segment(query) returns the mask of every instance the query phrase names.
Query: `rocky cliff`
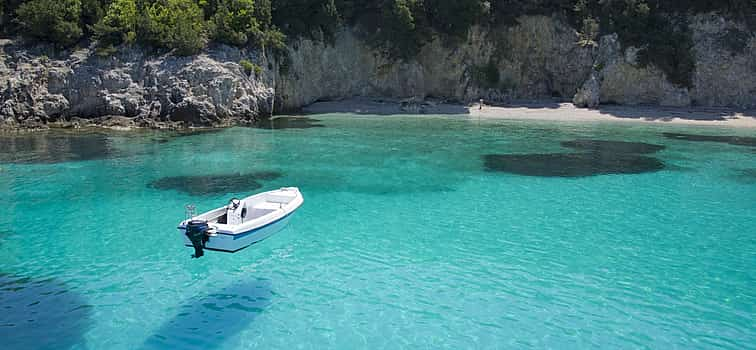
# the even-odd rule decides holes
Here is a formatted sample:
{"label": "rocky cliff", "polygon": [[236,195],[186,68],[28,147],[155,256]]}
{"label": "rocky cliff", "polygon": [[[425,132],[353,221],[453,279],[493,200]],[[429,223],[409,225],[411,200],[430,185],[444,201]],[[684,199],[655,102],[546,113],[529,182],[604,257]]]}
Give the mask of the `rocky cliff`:
{"label": "rocky cliff", "polygon": [[[280,77],[277,92],[285,108],[296,108],[318,100],[357,95],[375,95],[397,97],[445,97],[467,102],[481,98],[492,101],[553,98],[573,100],[580,107],[595,107],[602,103],[637,105],[687,106],[692,105],[749,108],[756,107],[756,35],[743,24],[712,14],[691,16],[689,22],[693,35],[695,66],[692,87],[681,87],[669,82],[663,71],[651,65],[643,66],[638,62],[637,47],[622,47],[615,33],[601,37],[596,46],[580,47],[578,33],[565,23],[551,17],[537,16],[520,17],[516,26],[485,30],[473,27],[466,42],[450,46],[437,39],[424,47],[416,58],[410,61],[392,62],[360,40],[351,30],[341,31],[332,44],[307,40],[295,41],[289,50],[290,61],[288,73]],[[495,65],[495,80],[480,82],[475,71],[490,64]]]}
{"label": "rocky cliff", "polygon": [[[430,42],[411,60],[392,60],[364,42],[356,30],[344,29],[330,42],[301,39],[291,40],[285,59],[267,58],[259,53],[222,46],[211,48],[206,53],[192,57],[156,56],[134,48],[121,50],[116,56],[100,57],[87,48],[45,56],[44,48],[24,46],[7,40],[0,42],[0,125],[32,127],[54,121],[99,118],[112,115],[123,116],[126,124],[156,127],[176,125],[224,125],[253,120],[256,116],[269,114],[275,94],[276,111],[297,109],[315,101],[357,96],[413,97],[418,98],[435,97],[467,102],[481,98],[491,101],[550,99],[573,100],[577,106],[595,107],[602,103],[684,106],[694,105],[756,108],[756,35],[744,25],[712,14],[690,17],[695,65],[691,87],[682,87],[671,83],[660,68],[638,64],[638,47],[622,47],[616,35],[605,35],[594,45],[580,46],[577,31],[553,17],[535,16],[520,17],[517,25],[497,28],[473,28],[465,41],[452,43],[439,39]],[[257,74],[245,72],[239,62],[243,59],[255,62],[264,69]]]}
{"label": "rocky cliff", "polygon": [[253,75],[245,73],[238,62],[243,58],[255,59],[254,55],[228,47],[221,47],[193,57],[151,56],[137,49],[127,49],[112,57],[100,57],[87,49],[58,53],[56,57],[44,55],[45,47],[25,47],[6,40],[0,44],[0,90],[2,97],[0,104],[0,120],[5,127],[36,127],[50,122],[93,119],[111,116],[128,117],[115,119],[125,126],[166,127],[191,125],[220,126],[251,120],[261,114],[269,113],[274,91]]}
{"label": "rocky cliff", "polygon": [[693,52],[695,63],[692,86],[688,88],[677,86],[669,82],[664,73],[656,67],[639,65],[637,56],[638,48],[632,47],[622,48],[616,35],[608,35],[601,38],[590,77],[576,95],[574,102],[580,106],[594,107],[601,103],[612,103],[632,105],[641,104],[671,106],[688,106],[692,105],[749,108],[756,107],[756,34],[750,31],[744,24],[728,20],[719,16],[709,14],[692,16],[689,21],[693,37]]}
{"label": "rocky cliff", "polygon": [[[429,96],[449,98],[464,101],[482,98],[494,101],[504,101],[513,99],[570,98],[589,76],[594,59],[594,49],[578,47],[578,34],[566,24],[548,17],[532,16],[521,18],[518,25],[493,31],[475,27],[470,31],[467,41],[450,45],[437,39],[424,46],[417,57],[409,61],[392,61],[360,40],[352,29],[339,32],[332,44],[303,39],[294,42],[289,49],[289,60],[286,74],[278,78],[277,92],[284,108],[295,108],[322,99],[332,99],[346,96],[365,95],[424,98]],[[476,72],[491,64],[498,73],[493,81],[480,82]]]}

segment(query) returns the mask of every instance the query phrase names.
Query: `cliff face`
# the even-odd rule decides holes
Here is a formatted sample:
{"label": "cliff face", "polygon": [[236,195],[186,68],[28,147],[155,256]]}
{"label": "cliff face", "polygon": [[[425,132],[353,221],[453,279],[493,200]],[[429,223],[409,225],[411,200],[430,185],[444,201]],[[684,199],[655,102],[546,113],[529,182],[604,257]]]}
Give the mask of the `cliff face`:
{"label": "cliff face", "polygon": [[[464,102],[484,98],[489,101],[554,98],[571,99],[579,106],[594,107],[601,103],[642,104],[684,106],[693,105],[756,108],[756,35],[742,24],[709,14],[692,16],[689,21],[694,46],[695,68],[690,88],[671,84],[659,68],[638,64],[638,48],[621,46],[615,34],[601,37],[596,47],[577,45],[578,35],[573,28],[554,18],[541,16],[521,17],[518,25],[493,29],[473,28],[464,42],[448,43],[438,39],[425,45],[415,58],[407,61],[389,59],[362,41],[353,30],[344,29],[329,43],[304,39],[293,40],[288,47],[288,58],[283,61],[268,60],[254,52],[222,46],[193,57],[153,56],[135,48],[123,50],[113,57],[99,57],[86,48],[49,58],[41,54],[44,48],[23,47],[10,41],[0,41],[0,124],[6,127],[31,126],[62,119],[100,117],[110,115],[126,116],[131,124],[156,127],[180,123],[184,125],[225,125],[269,114],[275,90],[276,110],[296,109],[319,100],[357,96],[426,97],[450,98]],[[259,77],[245,73],[239,62],[243,59],[254,61],[264,68]]]}
{"label": "cliff face", "polygon": [[[669,82],[662,71],[653,66],[643,67],[637,63],[637,47],[622,48],[614,34],[601,38],[592,76],[598,83],[598,91],[594,82],[588,80],[575,100],[577,104],[593,107],[596,103],[643,104],[671,106],[687,106],[691,105],[751,108],[756,107],[756,35],[748,30],[744,24],[727,20],[719,16],[709,14],[693,16],[689,22],[693,37],[695,64],[692,86],[688,88],[676,86]],[[593,89],[592,96],[585,95]]]}
{"label": "cliff face", "polygon": [[[332,44],[303,39],[294,42],[289,49],[288,73],[278,78],[277,92],[285,108],[296,108],[318,100],[358,95],[369,95],[422,98],[430,96],[451,98],[464,101],[480,98],[501,101],[512,99],[534,99],[548,97],[571,98],[577,89],[589,75],[593,60],[593,49],[579,47],[577,33],[566,25],[547,17],[522,17],[519,25],[496,31],[486,31],[476,27],[471,30],[466,42],[456,44],[450,47],[438,39],[424,46],[415,60],[396,62],[388,59],[359,39],[348,29],[338,33]],[[499,75],[494,81],[483,84],[476,79],[476,71],[490,64],[494,65]]]}
{"label": "cliff face", "polygon": [[238,62],[247,56],[243,51],[225,47],[192,57],[150,56],[136,49],[128,50],[112,57],[102,58],[85,49],[50,58],[5,41],[0,47],[0,89],[2,96],[0,103],[0,119],[6,127],[34,127],[50,121],[74,118],[94,118],[113,115],[129,117],[135,125],[158,127],[174,124],[195,125],[228,125],[233,122],[249,120],[262,113],[269,112],[274,92],[258,79],[244,73]]}
{"label": "cliff face", "polygon": [[[743,24],[728,20],[716,15],[695,15],[689,20],[694,44],[695,69],[692,87],[681,87],[669,82],[663,71],[651,65],[643,66],[638,63],[638,47],[622,47],[616,35],[608,35],[599,39],[597,47],[579,47],[578,34],[571,27],[551,17],[537,16],[522,17],[516,26],[487,31],[473,27],[466,41],[447,47],[439,39],[426,45],[415,59],[395,63],[360,41],[350,29],[340,32],[332,44],[300,39],[289,48],[290,63],[288,75],[278,77],[280,84],[276,90],[285,108],[296,108],[318,100],[358,95],[376,95],[398,97],[444,97],[467,101],[483,98],[490,101],[506,101],[515,99],[574,98],[579,106],[596,107],[599,103],[638,104],[673,106],[698,105],[749,108],[756,107],[756,35]],[[482,84],[476,78],[475,70],[488,64],[494,64],[499,78],[492,83]]]}

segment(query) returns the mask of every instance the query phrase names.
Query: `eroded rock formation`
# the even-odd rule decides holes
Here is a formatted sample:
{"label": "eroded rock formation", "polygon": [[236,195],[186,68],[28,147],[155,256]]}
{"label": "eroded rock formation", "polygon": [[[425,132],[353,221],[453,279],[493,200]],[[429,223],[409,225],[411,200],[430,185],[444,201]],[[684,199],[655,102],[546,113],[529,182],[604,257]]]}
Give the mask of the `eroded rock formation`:
{"label": "eroded rock formation", "polygon": [[238,63],[245,56],[245,52],[227,47],[221,47],[193,57],[151,56],[137,49],[129,49],[113,57],[100,57],[85,49],[62,54],[58,57],[50,58],[5,40],[0,47],[0,83],[2,94],[0,105],[0,117],[6,126],[15,125],[29,127],[63,119],[80,118],[87,119],[113,115],[131,118],[136,125],[158,127],[176,125],[222,126],[236,122],[252,120],[257,115],[269,112],[274,91],[253,75],[246,74]]}
{"label": "eroded rock formation", "polygon": [[[563,21],[548,16],[527,16],[519,18],[517,25],[497,28],[472,27],[466,41],[453,44],[437,39],[425,45],[415,58],[407,60],[391,59],[361,39],[354,29],[344,28],[330,41],[291,39],[285,59],[262,55],[257,51],[218,46],[196,56],[151,55],[137,48],[123,48],[114,57],[100,57],[88,48],[44,56],[45,48],[24,46],[8,40],[0,41],[0,125],[7,127],[33,127],[61,120],[101,120],[101,125],[165,127],[183,125],[221,126],[250,120],[270,113],[275,98],[275,111],[298,109],[315,101],[360,96],[407,98],[417,101],[432,97],[468,102],[482,98],[488,101],[536,100],[541,99],[572,100],[577,106],[594,108],[605,102],[632,105],[756,107],[756,35],[743,24],[712,14],[700,14],[689,18],[695,66],[690,86],[680,86],[672,83],[658,67],[638,63],[639,48],[622,46],[615,34],[605,35],[594,45],[578,46],[579,34]],[[260,75],[246,73],[239,63],[243,58],[263,67]]]}

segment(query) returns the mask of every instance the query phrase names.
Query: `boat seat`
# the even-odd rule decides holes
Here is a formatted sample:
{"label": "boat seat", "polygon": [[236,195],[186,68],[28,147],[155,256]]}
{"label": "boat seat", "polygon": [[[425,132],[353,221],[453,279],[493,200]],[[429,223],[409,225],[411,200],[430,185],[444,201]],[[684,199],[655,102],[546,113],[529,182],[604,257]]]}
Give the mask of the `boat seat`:
{"label": "boat seat", "polygon": [[274,194],[270,194],[266,196],[266,201],[269,202],[277,203],[286,204],[290,203],[295,197],[295,195],[291,195],[282,193],[278,193]]}
{"label": "boat seat", "polygon": [[250,208],[248,211],[246,218],[248,220],[252,220],[266,215],[270,213],[275,211],[275,209],[266,209],[254,208]]}
{"label": "boat seat", "polygon": [[255,205],[254,205],[253,209],[259,209],[276,210],[281,208],[282,204],[287,204],[288,202],[284,203],[276,202],[262,202]]}

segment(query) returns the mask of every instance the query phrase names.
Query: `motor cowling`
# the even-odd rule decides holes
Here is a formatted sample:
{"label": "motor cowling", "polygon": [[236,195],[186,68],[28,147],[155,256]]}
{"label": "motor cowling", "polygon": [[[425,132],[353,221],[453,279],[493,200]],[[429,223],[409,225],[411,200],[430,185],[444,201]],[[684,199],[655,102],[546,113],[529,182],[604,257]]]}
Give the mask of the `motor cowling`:
{"label": "motor cowling", "polygon": [[201,220],[189,220],[186,224],[185,234],[191,242],[194,248],[195,252],[194,257],[198,258],[204,255],[203,249],[205,248],[205,244],[209,239],[208,235],[208,231],[210,228],[207,221]]}

